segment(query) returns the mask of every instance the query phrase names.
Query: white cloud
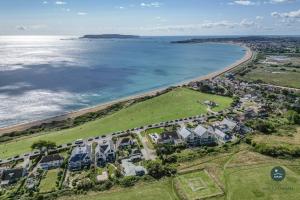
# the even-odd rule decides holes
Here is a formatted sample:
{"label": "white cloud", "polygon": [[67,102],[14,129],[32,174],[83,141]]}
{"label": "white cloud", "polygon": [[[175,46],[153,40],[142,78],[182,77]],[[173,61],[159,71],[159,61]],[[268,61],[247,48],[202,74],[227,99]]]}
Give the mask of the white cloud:
{"label": "white cloud", "polygon": [[149,3],[141,3],[140,6],[143,7],[153,7],[158,8],[162,6],[162,3],[158,2],[151,2]]}
{"label": "white cloud", "polygon": [[263,20],[265,18],[261,16],[256,16],[256,20]]}
{"label": "white cloud", "polygon": [[82,16],[84,16],[88,14],[85,12],[78,12],[77,15]]}
{"label": "white cloud", "polygon": [[67,3],[68,2],[60,1],[56,1],[55,4],[58,5],[66,5]]}
{"label": "white cloud", "polygon": [[276,4],[289,3],[295,2],[295,0],[270,0],[271,5],[272,4]]}
{"label": "white cloud", "polygon": [[276,12],[272,12],[271,15],[272,17],[287,18],[300,18],[300,8],[299,10],[288,12],[282,13]]}
{"label": "white cloud", "polygon": [[[273,17],[279,19],[279,22],[283,23],[288,26],[290,26],[295,23],[298,22],[300,22],[300,8],[299,10],[288,12],[281,13],[279,12],[272,12],[271,15]],[[295,26],[294,24],[293,26]]]}
{"label": "white cloud", "polygon": [[43,4],[48,4],[48,1],[43,1]]}
{"label": "white cloud", "polygon": [[258,2],[254,2],[250,0],[236,0],[229,3],[231,5],[236,5],[249,6],[258,4]]}

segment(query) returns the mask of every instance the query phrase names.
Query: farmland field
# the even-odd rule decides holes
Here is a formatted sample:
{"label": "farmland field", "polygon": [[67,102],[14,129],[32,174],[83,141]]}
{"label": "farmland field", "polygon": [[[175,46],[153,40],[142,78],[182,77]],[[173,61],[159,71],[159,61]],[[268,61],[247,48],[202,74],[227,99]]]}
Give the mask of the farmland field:
{"label": "farmland field", "polygon": [[80,126],[60,131],[56,131],[20,138],[12,142],[4,143],[0,144],[0,158],[9,157],[30,151],[30,147],[33,142],[40,140],[47,140],[56,142],[57,144],[61,144],[73,141],[80,138],[86,138],[105,134],[116,131],[124,130],[149,124],[197,115],[207,113],[207,107],[203,102],[207,100],[216,102],[219,106],[212,109],[215,111],[219,111],[229,107],[232,101],[231,98],[202,93],[184,88],[177,88],[177,89],[157,97],[133,105],[101,119],[86,123]]}

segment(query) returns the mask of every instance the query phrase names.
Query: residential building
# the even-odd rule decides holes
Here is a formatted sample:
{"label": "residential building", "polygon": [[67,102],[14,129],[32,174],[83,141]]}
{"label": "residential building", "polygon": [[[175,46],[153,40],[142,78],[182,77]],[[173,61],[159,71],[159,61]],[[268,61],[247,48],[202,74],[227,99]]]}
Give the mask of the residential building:
{"label": "residential building", "polygon": [[97,165],[98,166],[105,166],[107,162],[114,162],[116,157],[116,155],[114,145],[112,141],[110,140],[108,141],[104,140],[97,144],[97,146],[95,150],[95,162]]}
{"label": "residential building", "polygon": [[15,183],[20,180],[20,179],[26,175],[26,170],[23,168],[17,168],[13,169],[6,169],[2,171],[1,182],[0,186],[6,186]]}
{"label": "residential building", "polygon": [[69,160],[69,164],[68,167],[70,171],[74,171],[83,169],[84,167],[88,167],[90,166],[92,162],[91,157],[91,146],[86,144],[80,146],[76,146],[73,150]]}
{"label": "residential building", "polygon": [[189,145],[192,146],[207,145],[215,143],[215,139],[213,133],[209,130],[200,125],[194,129],[194,130],[183,127],[182,128],[178,130],[178,134],[181,139]]}
{"label": "residential building", "polygon": [[237,127],[237,123],[235,121],[225,118],[226,119],[222,119],[224,120],[220,122],[214,124],[214,128],[217,129],[218,129],[227,134],[230,134],[234,132]]}
{"label": "residential building", "polygon": [[52,155],[48,155],[43,157],[40,162],[39,161],[38,168],[40,168],[46,170],[57,168],[59,168],[62,164],[64,160],[64,158],[58,154],[54,154]]}
{"label": "residential building", "polygon": [[219,143],[225,143],[231,141],[233,136],[229,135],[218,129],[215,129],[214,132],[214,134],[216,138]]}
{"label": "residential building", "polygon": [[147,170],[142,166],[133,164],[130,160],[127,159],[123,159],[121,165],[123,169],[123,174],[126,176],[142,176],[147,173]]}
{"label": "residential building", "polygon": [[120,149],[125,148],[131,146],[135,143],[134,142],[131,137],[123,137],[119,139],[118,143],[117,147],[118,145],[118,148],[122,148]]}

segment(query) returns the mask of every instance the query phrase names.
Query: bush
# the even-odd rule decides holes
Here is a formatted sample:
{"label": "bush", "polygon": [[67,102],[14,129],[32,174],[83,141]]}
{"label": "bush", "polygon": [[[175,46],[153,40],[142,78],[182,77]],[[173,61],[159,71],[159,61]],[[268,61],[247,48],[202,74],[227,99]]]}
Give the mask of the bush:
{"label": "bush", "polygon": [[134,186],[137,181],[138,181],[138,177],[134,176],[127,176],[125,177],[119,180],[121,181],[119,181],[120,185],[122,185],[124,187],[129,187]]}
{"label": "bush", "polygon": [[176,171],[177,171],[175,167],[171,165],[163,165],[161,161],[157,160],[153,161],[149,161],[146,163],[146,167],[148,171],[149,175],[150,175],[155,178],[158,179],[162,178],[164,176],[170,176],[176,173]]}

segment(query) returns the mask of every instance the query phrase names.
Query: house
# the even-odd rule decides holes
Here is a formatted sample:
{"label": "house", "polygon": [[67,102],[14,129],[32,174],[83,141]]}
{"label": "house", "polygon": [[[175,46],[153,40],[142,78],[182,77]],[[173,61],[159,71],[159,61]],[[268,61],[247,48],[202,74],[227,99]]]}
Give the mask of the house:
{"label": "house", "polygon": [[98,166],[105,166],[107,162],[114,162],[116,157],[116,155],[114,145],[112,141],[110,140],[108,141],[104,140],[97,144],[95,151],[95,162],[97,165]]}
{"label": "house", "polygon": [[160,134],[154,133],[149,135],[153,142],[157,144],[177,144],[181,143],[182,140],[179,137],[176,131],[172,131],[174,132],[164,132]]}
{"label": "house", "polygon": [[207,129],[200,125],[199,125],[193,130],[189,129],[185,127],[182,127],[178,132],[179,137],[189,145],[191,146],[195,146],[212,144],[216,141],[215,140],[213,133]]}
{"label": "house", "polygon": [[176,131],[171,131],[173,132],[162,132],[164,133],[160,134],[160,138],[158,139],[158,143],[161,144],[177,144],[181,143],[181,141]]}
{"label": "house", "polygon": [[88,167],[90,166],[92,162],[91,157],[91,146],[86,144],[85,144],[81,146],[77,146],[74,148],[70,157],[68,167],[70,171],[74,171],[83,169],[84,167]]}
{"label": "house", "polygon": [[219,105],[218,104],[212,101],[206,100],[208,101],[204,101],[204,104],[211,107],[215,107]]}
{"label": "house", "polygon": [[13,169],[6,169],[2,171],[1,182],[0,186],[6,186],[15,183],[20,180],[20,179],[26,175],[26,170],[23,168],[17,168]]}
{"label": "house", "polygon": [[119,147],[117,148],[123,149],[121,148],[126,148],[130,146],[134,145],[134,141],[129,137],[124,137],[120,139],[117,146]]}
{"label": "house", "polygon": [[233,139],[231,135],[226,134],[220,130],[219,129],[215,129],[214,132],[214,134],[216,138],[219,143],[225,143],[231,141]]}
{"label": "house", "polygon": [[46,170],[57,168],[59,168],[62,164],[64,160],[64,158],[58,154],[54,154],[52,155],[48,155],[43,157],[39,163],[38,166],[38,168]]}
{"label": "house", "polygon": [[222,119],[224,120],[220,122],[214,124],[214,128],[217,129],[218,129],[227,134],[232,133],[234,132],[237,127],[237,123],[229,119],[225,118],[226,119]]}
{"label": "house", "polygon": [[126,159],[124,159],[121,161],[121,165],[123,169],[123,174],[126,176],[142,176],[147,173],[147,170],[142,166],[133,164],[130,160]]}

